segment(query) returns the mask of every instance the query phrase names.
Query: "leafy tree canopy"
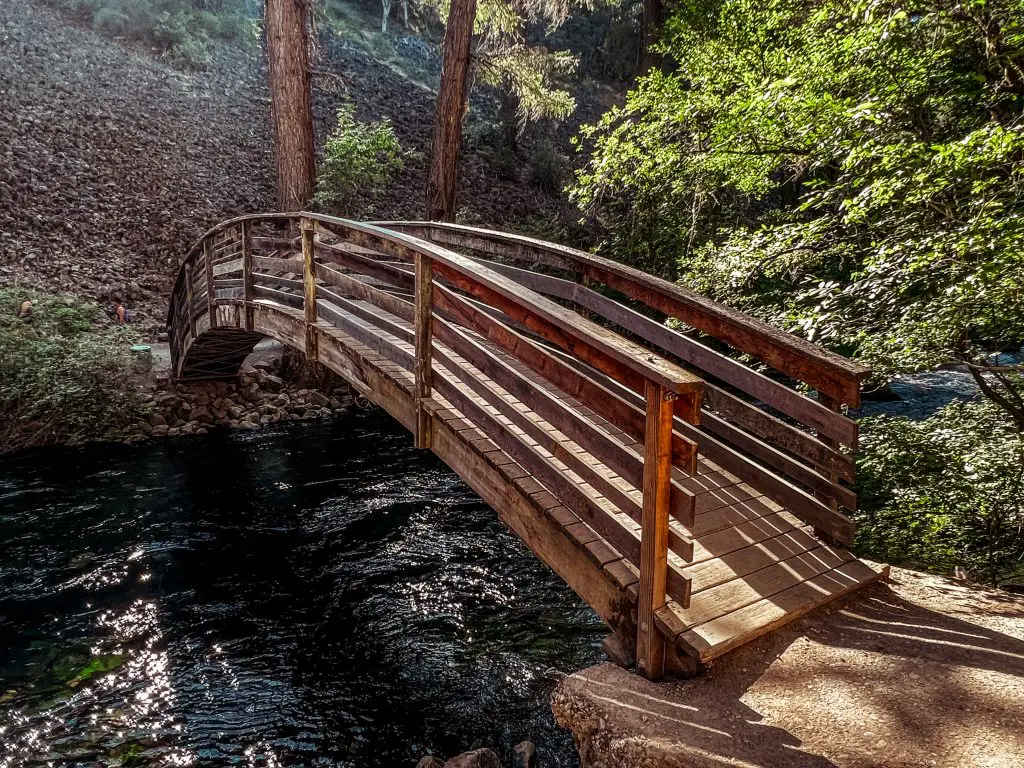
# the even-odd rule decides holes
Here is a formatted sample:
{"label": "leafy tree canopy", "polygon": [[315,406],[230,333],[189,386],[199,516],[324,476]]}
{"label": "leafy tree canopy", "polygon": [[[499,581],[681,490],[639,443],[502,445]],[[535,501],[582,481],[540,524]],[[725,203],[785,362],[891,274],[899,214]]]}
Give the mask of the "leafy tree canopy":
{"label": "leafy tree canopy", "polygon": [[587,215],[608,226],[608,250],[828,345],[863,358],[880,374],[923,369],[956,360],[970,362],[994,399],[1024,421],[1024,387],[1012,371],[988,371],[994,353],[1024,340],[1024,51],[1024,3],[1020,0],[924,0],[683,0],[666,28],[662,51],[678,63],[673,73],[649,73],[621,106],[583,133],[593,152],[572,193]]}

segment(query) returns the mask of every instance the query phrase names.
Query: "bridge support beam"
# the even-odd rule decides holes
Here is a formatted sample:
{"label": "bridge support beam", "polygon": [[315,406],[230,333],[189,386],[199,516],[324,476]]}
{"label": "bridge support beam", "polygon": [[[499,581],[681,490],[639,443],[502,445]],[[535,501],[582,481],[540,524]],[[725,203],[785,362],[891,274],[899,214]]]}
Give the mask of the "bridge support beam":
{"label": "bridge support beam", "polygon": [[668,545],[672,458],[672,436],[675,394],[657,383],[648,380],[646,386],[646,419],[641,542],[637,640],[637,669],[646,677],[653,680],[660,679],[665,674],[666,656],[665,638],[655,621],[655,612],[665,606],[668,564]]}

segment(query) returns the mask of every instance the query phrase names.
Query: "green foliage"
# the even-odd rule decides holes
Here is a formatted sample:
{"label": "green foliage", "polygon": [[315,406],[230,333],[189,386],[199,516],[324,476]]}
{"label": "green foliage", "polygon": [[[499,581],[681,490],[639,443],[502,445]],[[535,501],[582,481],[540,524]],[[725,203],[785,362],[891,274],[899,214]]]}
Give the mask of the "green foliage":
{"label": "green foliage", "polygon": [[551,141],[543,140],[538,142],[529,155],[529,181],[535,187],[550,194],[556,193],[561,191],[563,184],[564,162]]}
{"label": "green foliage", "polygon": [[326,143],[325,155],[318,172],[316,202],[323,206],[343,206],[351,203],[360,191],[372,192],[381,188],[403,164],[401,147],[388,119],[365,124],[354,117],[354,105],[347,103],[338,108],[337,125]]}
{"label": "green foliage", "polygon": [[691,0],[681,3],[664,33],[664,52],[679,63],[672,74],[654,72],[643,78],[622,108],[614,109],[582,136],[594,151],[571,193],[592,221],[602,222],[609,233],[606,249],[640,266],[693,284],[696,288],[868,362],[881,376],[963,360],[979,365],[1001,349],[1024,341],[1024,51],[1024,1],[980,0],[969,3],[892,0]]}
{"label": "green foliage", "polygon": [[[518,119],[521,127],[528,122],[546,118],[563,119],[575,110],[576,101],[562,85],[566,77],[574,73],[578,65],[578,58],[567,51],[549,51],[546,47],[527,45],[527,27],[544,25],[550,31],[564,23],[573,7],[591,7],[591,0],[479,0],[475,16],[473,57],[476,73],[482,82],[509,93],[516,99]],[[449,0],[431,0],[441,19],[446,19],[450,5]]]}
{"label": "green foliage", "polygon": [[516,98],[518,106],[517,113],[522,124],[546,118],[565,119],[576,109],[575,99],[565,90],[552,85],[576,71],[577,58],[566,51],[551,52],[519,43],[507,42],[493,53],[477,55],[477,68],[482,81],[488,84],[505,90]]}
{"label": "green foliage", "polygon": [[[137,340],[131,329],[96,325],[103,313],[99,306],[68,295],[50,296],[12,288],[0,289],[0,448],[10,450],[79,438],[99,436],[138,420],[142,414],[142,406],[131,377],[130,345]],[[15,317],[24,299],[32,299],[34,306],[31,324]]]}
{"label": "green foliage", "polygon": [[212,44],[218,40],[232,41],[252,36],[252,21],[246,13],[247,5],[246,0],[54,0],[59,5],[78,14],[105,34],[137,41],[157,48],[185,67],[201,68],[210,63]]}
{"label": "green foliage", "polygon": [[960,565],[972,579],[996,585],[1024,580],[1024,437],[997,407],[984,401],[951,405],[927,419],[915,422],[902,418],[877,417],[861,421],[861,456],[857,464],[862,510],[858,515],[858,547],[863,555],[949,574]]}

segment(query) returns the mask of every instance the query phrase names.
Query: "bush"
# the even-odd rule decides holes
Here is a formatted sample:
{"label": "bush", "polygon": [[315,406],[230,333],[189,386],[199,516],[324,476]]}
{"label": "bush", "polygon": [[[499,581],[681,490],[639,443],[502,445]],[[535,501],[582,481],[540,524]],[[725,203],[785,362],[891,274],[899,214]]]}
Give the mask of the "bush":
{"label": "bush", "polygon": [[322,206],[350,205],[359,191],[373,192],[380,189],[390,178],[392,174],[403,167],[401,147],[390,123],[386,118],[380,122],[365,123],[354,119],[354,105],[347,103],[338,109],[336,126],[325,145],[325,155],[318,172],[316,202]]}
{"label": "bush", "polygon": [[997,585],[1024,580],[1024,437],[997,406],[987,401],[952,404],[921,422],[883,416],[861,420],[861,453],[858,466],[861,511],[858,515],[858,550],[867,557],[948,574],[962,566],[971,579]]}
{"label": "bush", "polygon": [[251,27],[245,0],[55,0],[58,5],[78,14],[98,30],[110,35],[133,40],[155,47],[179,63],[192,68],[205,67],[212,59],[211,49],[214,40],[232,40],[244,38]]}
{"label": "bush", "polygon": [[[137,340],[131,329],[97,325],[103,313],[99,305],[68,295],[49,296],[12,288],[0,289],[0,423],[0,451],[14,450],[77,438],[98,437],[136,421],[143,415],[142,401],[133,384],[129,346]],[[34,305],[31,324],[17,318],[18,308],[25,299],[31,299]]]}
{"label": "bush", "polygon": [[560,192],[563,186],[564,162],[551,142],[546,140],[539,141],[530,154],[529,163],[529,178],[531,185],[551,195]]}

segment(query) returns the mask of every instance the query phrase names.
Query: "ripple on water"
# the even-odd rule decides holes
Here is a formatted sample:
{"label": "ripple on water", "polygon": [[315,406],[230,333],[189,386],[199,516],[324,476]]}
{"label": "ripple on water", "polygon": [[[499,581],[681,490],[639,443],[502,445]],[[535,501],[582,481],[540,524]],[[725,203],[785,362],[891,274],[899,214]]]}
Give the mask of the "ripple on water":
{"label": "ripple on water", "polygon": [[433,456],[411,449],[409,438],[384,416],[361,414],[327,425],[290,425],[262,432],[213,435],[137,446],[47,450],[4,459],[0,467],[0,768],[53,759],[58,764],[410,766],[425,753],[453,754],[482,742],[506,753],[523,737],[536,740],[548,766],[577,765],[570,738],[553,724],[546,700],[557,674],[596,661],[603,627],[589,609],[496,520],[495,514]]}

